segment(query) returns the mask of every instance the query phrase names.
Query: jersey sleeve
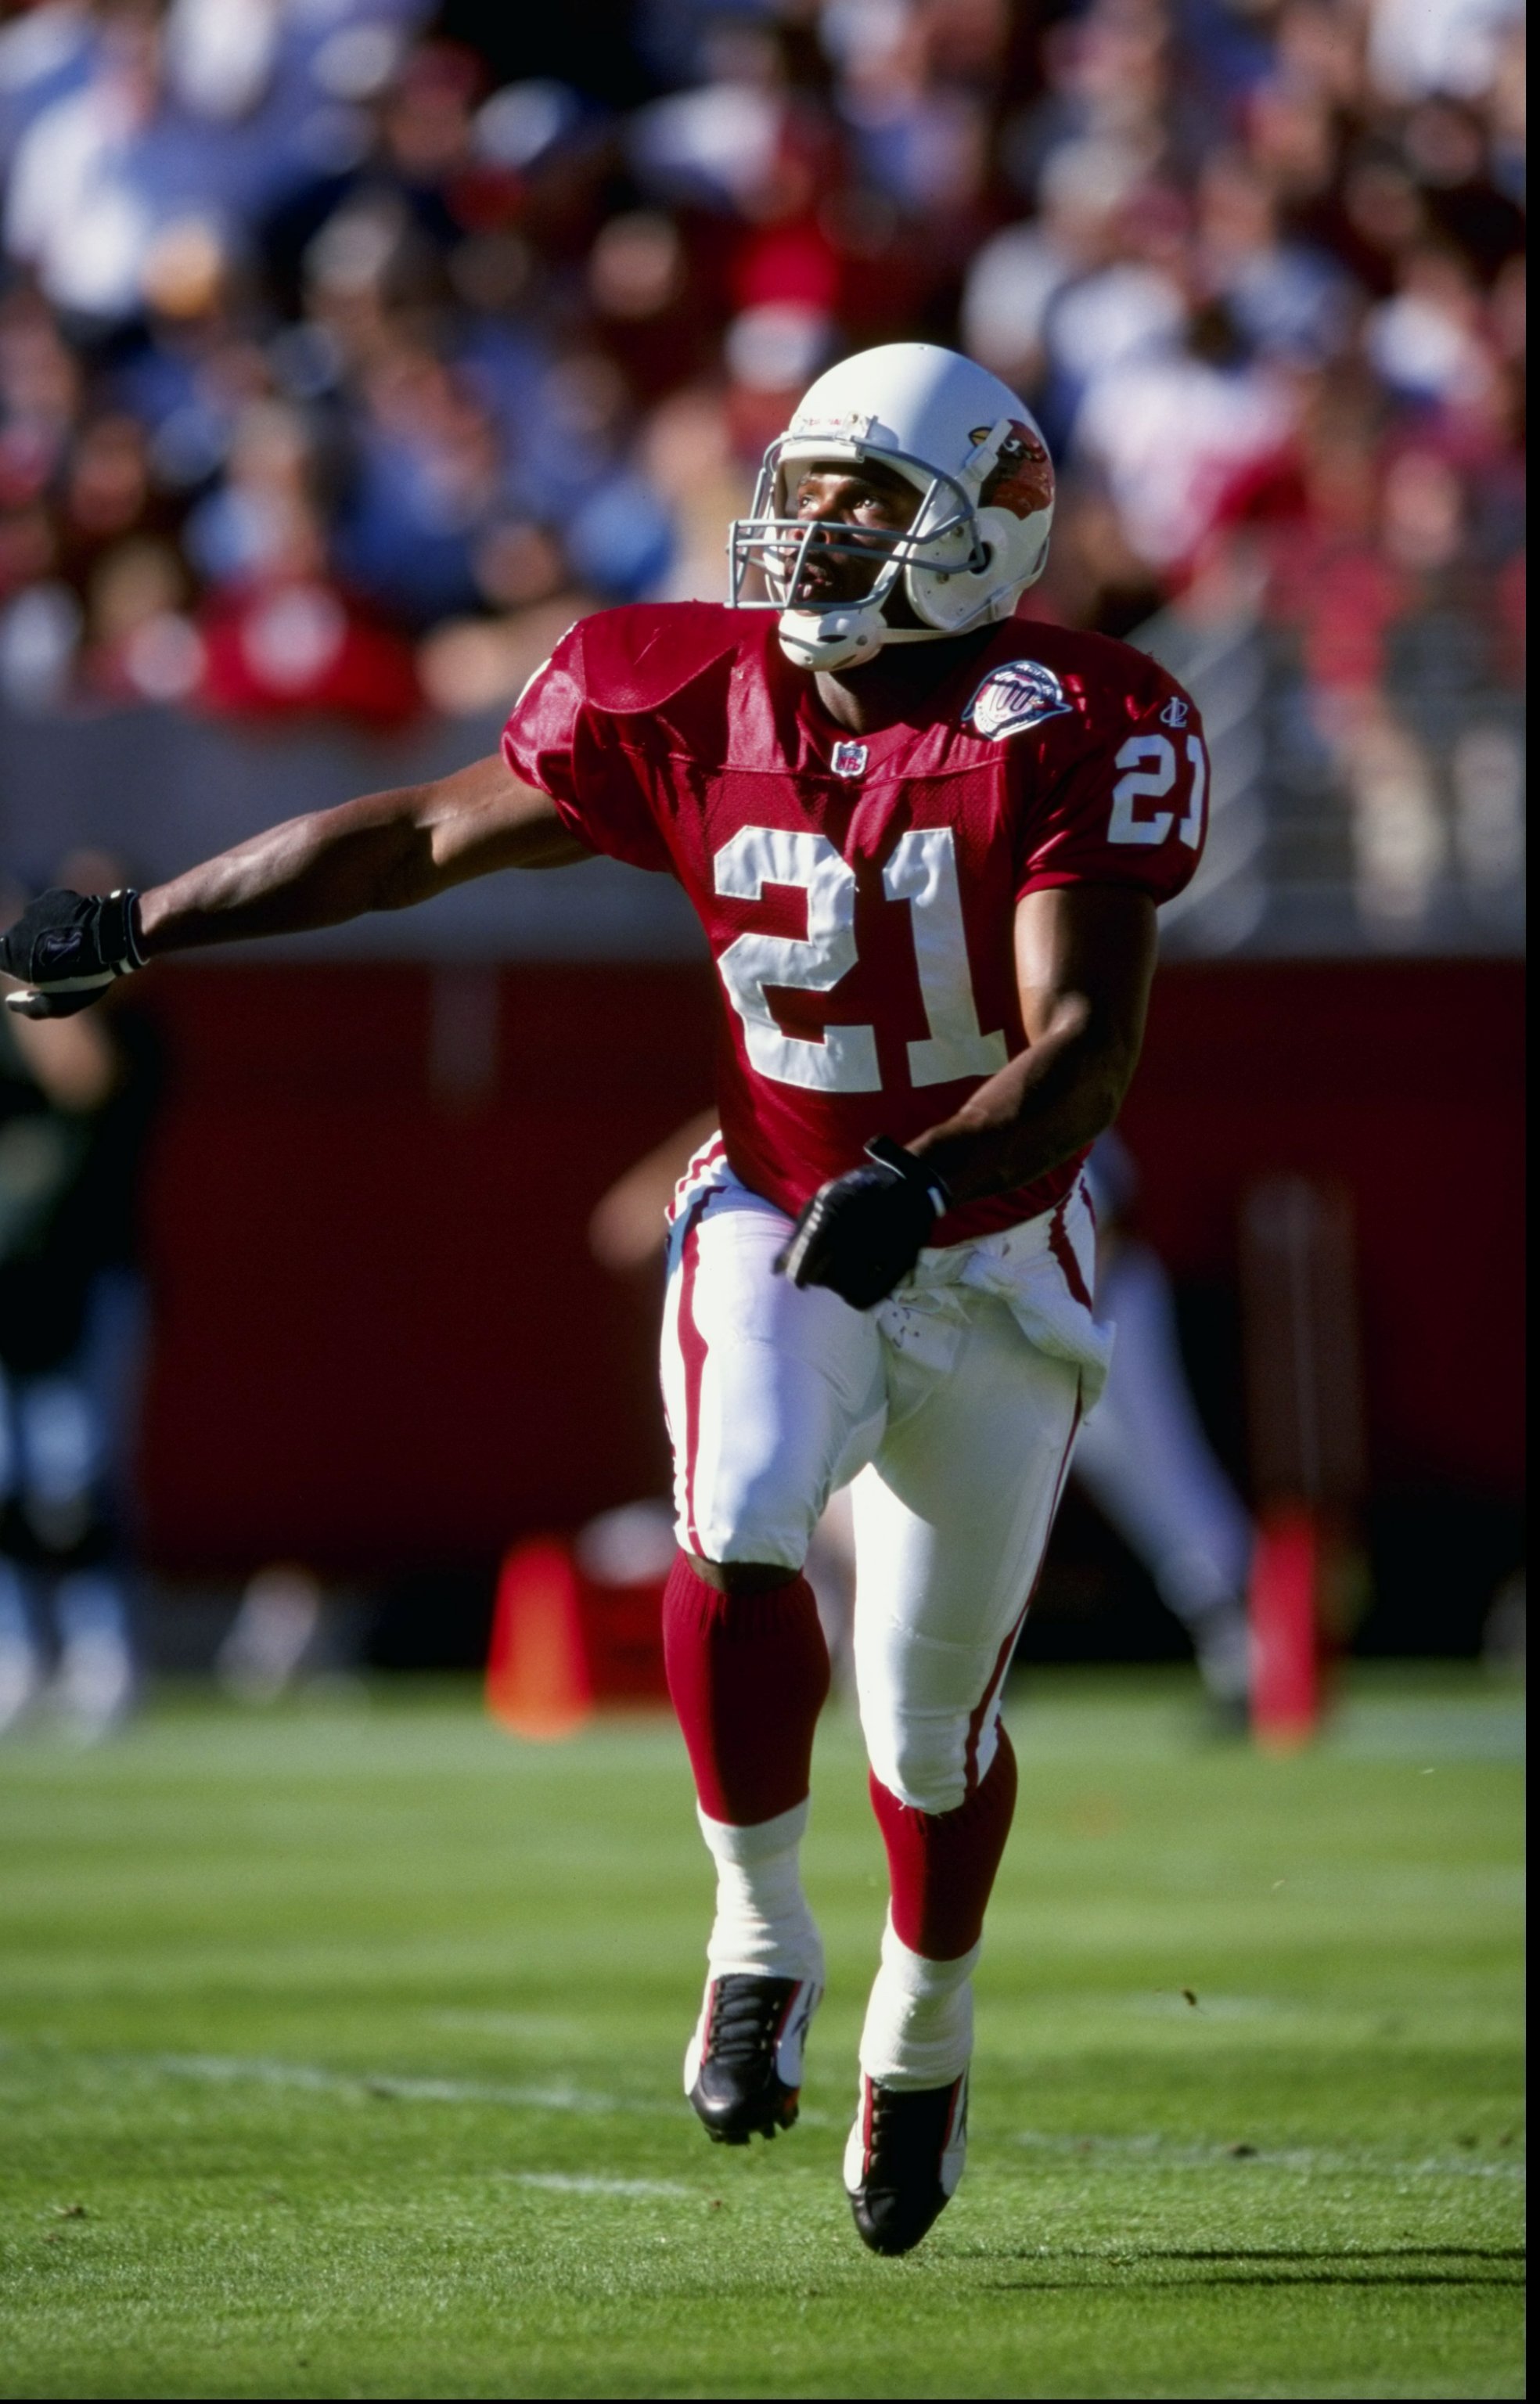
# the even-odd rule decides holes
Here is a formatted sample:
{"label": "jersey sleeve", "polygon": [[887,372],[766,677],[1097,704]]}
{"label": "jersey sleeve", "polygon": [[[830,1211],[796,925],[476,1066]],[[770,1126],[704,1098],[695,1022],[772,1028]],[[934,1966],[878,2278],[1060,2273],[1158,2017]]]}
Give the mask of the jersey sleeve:
{"label": "jersey sleeve", "polygon": [[549,661],[529,679],[511,716],[502,737],[502,751],[512,774],[548,794],[568,831],[592,849],[651,871],[670,871],[674,865],[651,808],[643,760],[608,710],[591,693],[585,667],[584,624],[581,621],[565,636]]}
{"label": "jersey sleeve", "polygon": [[1201,856],[1208,822],[1209,762],[1198,712],[1187,697],[1164,677],[1153,691],[1108,695],[1091,726],[1069,719],[1057,748],[1045,746],[1033,797],[1023,808],[1017,863],[1016,898],[1029,891],[1074,883],[1129,884],[1147,891],[1158,904],[1172,898],[1190,882]]}

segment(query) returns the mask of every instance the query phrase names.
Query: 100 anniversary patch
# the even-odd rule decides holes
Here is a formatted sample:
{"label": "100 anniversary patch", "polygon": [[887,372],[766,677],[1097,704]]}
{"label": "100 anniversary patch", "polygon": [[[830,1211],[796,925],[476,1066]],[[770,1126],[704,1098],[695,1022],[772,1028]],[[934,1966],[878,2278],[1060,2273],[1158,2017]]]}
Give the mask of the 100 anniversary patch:
{"label": "100 anniversary patch", "polygon": [[1031,728],[1057,715],[1069,713],[1071,706],[1056,674],[1039,663],[1019,659],[996,667],[986,677],[962,713],[962,722],[987,740],[998,740]]}

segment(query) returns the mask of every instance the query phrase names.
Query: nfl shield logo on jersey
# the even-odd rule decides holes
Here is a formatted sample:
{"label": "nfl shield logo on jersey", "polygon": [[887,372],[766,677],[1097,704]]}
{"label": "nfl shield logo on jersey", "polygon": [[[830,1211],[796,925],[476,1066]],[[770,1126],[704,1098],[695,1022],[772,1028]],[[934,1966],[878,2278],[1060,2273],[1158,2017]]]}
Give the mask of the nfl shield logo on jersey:
{"label": "nfl shield logo on jersey", "polygon": [[861,776],[865,771],[868,756],[868,748],[865,744],[854,741],[842,740],[833,746],[831,763],[833,774],[841,777],[851,778]]}
{"label": "nfl shield logo on jersey", "polygon": [[995,668],[984,680],[962,713],[962,722],[987,740],[998,741],[1071,709],[1058,678],[1040,663],[1017,659]]}

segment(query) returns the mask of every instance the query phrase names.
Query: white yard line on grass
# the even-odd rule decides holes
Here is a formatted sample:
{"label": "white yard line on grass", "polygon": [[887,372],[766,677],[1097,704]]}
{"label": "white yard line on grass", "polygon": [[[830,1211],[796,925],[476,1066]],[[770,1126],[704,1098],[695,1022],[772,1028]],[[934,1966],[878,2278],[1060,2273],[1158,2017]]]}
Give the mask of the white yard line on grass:
{"label": "white yard line on grass", "polygon": [[[112,2056],[114,2063],[169,2076],[218,2083],[247,2081],[283,2088],[366,2095],[406,2102],[459,2104],[488,2103],[514,2109],[601,2116],[609,2114],[679,2117],[677,2105],[649,2097],[618,2097],[566,2086],[520,2086],[360,2071],[349,2072],[273,2059],[189,2055]],[[804,2107],[799,2116],[801,2124],[812,2128],[833,2126],[829,2116]]]}
{"label": "white yard line on grass", "polygon": [[627,2178],[551,2173],[494,2173],[516,2185],[545,2191],[593,2197],[654,2197],[696,2199],[700,2191],[675,2181],[642,2178]]}
{"label": "white yard line on grass", "polygon": [[[278,2058],[204,2055],[95,2053],[0,2043],[0,2055],[15,2062],[46,2050],[53,2061],[119,2073],[192,2080],[214,2085],[245,2083],[278,2089],[427,2104],[489,2104],[509,2109],[599,2117],[614,2115],[679,2117],[679,2105],[655,2097],[622,2097],[564,2085],[520,2085],[401,2075],[364,2070],[348,2071]],[[834,2126],[830,2115],[804,2107],[799,2121],[809,2129]]]}
{"label": "white yard line on grass", "polygon": [[673,2106],[648,2098],[622,2098],[564,2085],[525,2086],[357,2071],[345,2073],[324,2066],[274,2059],[188,2055],[114,2056],[117,2063],[171,2076],[217,2083],[249,2082],[287,2089],[370,2095],[409,2102],[497,2104],[515,2109],[580,2114],[673,2114]]}

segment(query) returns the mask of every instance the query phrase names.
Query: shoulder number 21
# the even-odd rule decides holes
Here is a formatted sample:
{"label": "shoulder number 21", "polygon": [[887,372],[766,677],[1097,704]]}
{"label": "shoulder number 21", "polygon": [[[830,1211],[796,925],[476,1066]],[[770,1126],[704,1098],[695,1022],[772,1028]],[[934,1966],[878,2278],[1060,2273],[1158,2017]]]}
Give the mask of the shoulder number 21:
{"label": "shoulder number 21", "polygon": [[[1113,788],[1108,838],[1111,844],[1155,846],[1165,841],[1174,822],[1173,810],[1158,810],[1147,818],[1135,817],[1135,803],[1143,800],[1158,801],[1170,794],[1177,779],[1177,762],[1173,743],[1166,734],[1153,732],[1130,736],[1116,755],[1114,765],[1123,772]],[[1191,769],[1191,797],[1177,831],[1181,841],[1197,849],[1202,838],[1208,772],[1206,754],[1198,736],[1189,733],[1185,738],[1186,758]]]}

